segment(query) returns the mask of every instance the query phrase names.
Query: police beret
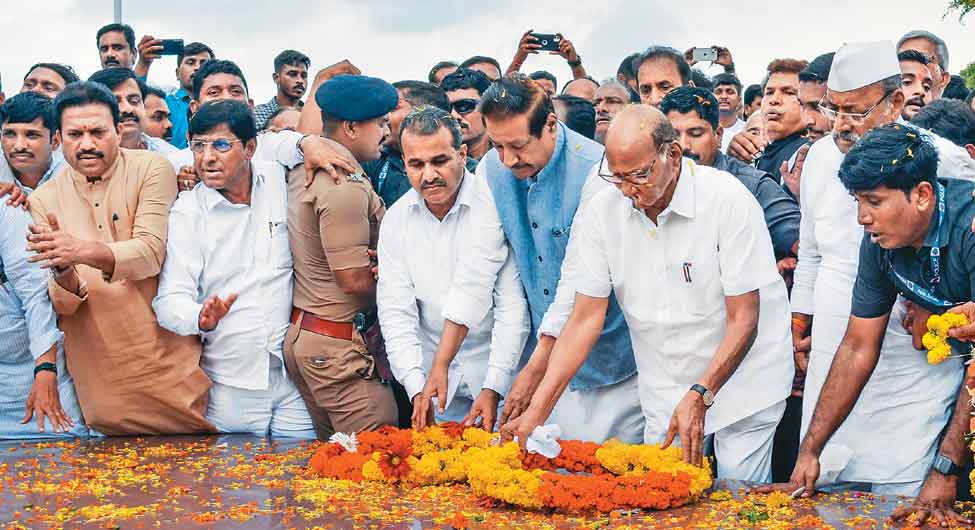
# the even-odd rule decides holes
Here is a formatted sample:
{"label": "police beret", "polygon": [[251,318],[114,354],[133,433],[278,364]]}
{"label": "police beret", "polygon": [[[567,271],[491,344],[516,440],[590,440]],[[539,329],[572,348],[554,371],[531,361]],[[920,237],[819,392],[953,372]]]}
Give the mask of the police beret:
{"label": "police beret", "polygon": [[359,75],[340,75],[328,80],[319,87],[315,95],[315,101],[323,111],[329,115],[342,120],[357,121],[364,121],[383,116],[393,110],[397,105],[399,96],[396,90],[392,85],[381,79]]}

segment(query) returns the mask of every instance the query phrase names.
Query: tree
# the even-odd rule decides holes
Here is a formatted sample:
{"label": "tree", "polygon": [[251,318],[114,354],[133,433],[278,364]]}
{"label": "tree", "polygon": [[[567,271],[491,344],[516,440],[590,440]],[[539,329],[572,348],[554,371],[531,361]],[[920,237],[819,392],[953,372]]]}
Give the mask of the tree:
{"label": "tree", "polygon": [[969,63],[967,67],[960,72],[961,77],[965,80],[965,83],[968,88],[975,90],[975,61],[971,62],[973,63]]}
{"label": "tree", "polygon": [[975,0],[950,0],[948,7],[946,10],[945,15],[953,11],[958,10],[959,12],[959,22],[967,15],[975,9]]}

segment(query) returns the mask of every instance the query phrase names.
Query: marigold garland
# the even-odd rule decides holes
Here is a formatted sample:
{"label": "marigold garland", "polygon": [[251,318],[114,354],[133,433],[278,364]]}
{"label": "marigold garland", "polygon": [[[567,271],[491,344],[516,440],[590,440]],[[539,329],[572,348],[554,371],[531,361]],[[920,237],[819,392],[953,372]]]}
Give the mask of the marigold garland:
{"label": "marigold garland", "polygon": [[927,357],[928,363],[934,365],[939,364],[951,356],[952,350],[951,346],[948,342],[949,337],[948,333],[950,329],[968,324],[968,320],[965,314],[957,313],[947,312],[941,315],[931,315],[926,324],[928,332],[923,335],[922,340],[923,345],[928,350]]}
{"label": "marigold garland", "polygon": [[696,500],[712,485],[709,467],[692,466],[683,462],[679,448],[662,449],[654,445],[626,445],[614,440],[604,444],[560,439],[561,454],[552,459],[536,454],[524,454],[516,443],[497,445],[497,437],[479,428],[466,428],[458,424],[443,424],[418,431],[388,428],[356,435],[357,447],[330,443],[321,445],[310,460],[310,472],[329,479],[394,483],[415,486],[466,483],[474,493],[482,497],[529,509],[548,508],[563,512],[610,511],[617,509],[664,509],[681,506]]}

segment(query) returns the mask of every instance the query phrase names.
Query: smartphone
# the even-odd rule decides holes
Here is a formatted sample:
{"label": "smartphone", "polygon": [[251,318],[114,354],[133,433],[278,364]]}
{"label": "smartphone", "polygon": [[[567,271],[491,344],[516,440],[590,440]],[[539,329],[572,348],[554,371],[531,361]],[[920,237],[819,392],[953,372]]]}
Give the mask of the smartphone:
{"label": "smartphone", "polygon": [[182,55],[184,48],[184,43],[182,39],[164,39],[160,41],[163,48],[159,55]]}
{"label": "smartphone", "polygon": [[710,47],[703,48],[695,47],[692,51],[692,59],[696,62],[713,62],[717,60],[717,49]]}
{"label": "smartphone", "polygon": [[538,50],[545,51],[560,51],[561,36],[557,34],[553,34],[531,33],[530,35],[537,40],[537,43],[542,46]]}

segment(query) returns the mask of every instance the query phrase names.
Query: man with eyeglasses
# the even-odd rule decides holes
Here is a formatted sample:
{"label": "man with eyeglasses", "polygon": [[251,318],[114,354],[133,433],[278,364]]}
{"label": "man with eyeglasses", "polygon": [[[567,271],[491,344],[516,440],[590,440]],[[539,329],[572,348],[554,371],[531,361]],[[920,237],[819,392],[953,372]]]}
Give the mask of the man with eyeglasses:
{"label": "man with eyeglasses", "polygon": [[491,84],[490,79],[480,71],[464,68],[460,68],[454,72],[446,76],[441,83],[441,87],[445,91],[450,102],[452,115],[459,121],[463,135],[463,140],[468,149],[467,158],[475,164],[474,168],[468,167],[472,172],[476,168],[476,164],[488,151],[492,147],[483,116],[478,108],[478,104],[483,94]]}
{"label": "man with eyeglasses", "polygon": [[412,188],[406,174],[401,148],[399,142],[399,128],[401,123],[413,108],[423,105],[440,108],[450,113],[450,104],[444,90],[438,86],[422,81],[404,80],[392,84],[397,91],[399,98],[396,108],[389,113],[390,134],[382,149],[381,156],[376,160],[361,163],[374,188],[383,200],[387,209]]}
{"label": "man with eyeglasses", "polygon": [[[793,344],[798,356],[808,357],[803,406],[802,437],[799,459],[792,479],[812,492],[812,482],[807,481],[812,466],[824,454],[851,454],[836,480],[840,487],[868,489],[878,494],[918,495],[933,458],[936,442],[948,417],[963,370],[948,363],[930,367],[920,351],[920,334],[914,344],[901,323],[908,312],[902,302],[893,305],[890,320],[883,323],[883,339],[873,371],[857,372],[855,380],[845,379],[842,390],[835,385],[852,368],[854,353],[840,343],[847,332],[863,228],[858,223],[857,203],[838,177],[846,155],[869,130],[898,121],[905,101],[901,85],[901,70],[893,42],[849,43],[835,53],[827,83],[827,92],[820,110],[833,122],[832,134],[816,142],[808,152],[801,180],[801,217],[799,254],[791,300]],[[966,168],[951,156],[942,156],[938,175],[964,176]],[[960,148],[943,139],[932,138],[941,156]],[[877,433],[884,433],[884,443],[897,451],[877,451]],[[834,417],[839,403],[849,400],[850,409]],[[926,317],[917,319],[922,328]],[[823,420],[831,426],[823,430]]]}
{"label": "man with eyeglasses", "polygon": [[[460,259],[444,306],[444,327],[435,358],[452,359],[469,333],[482,321],[491,307],[497,275],[510,254],[514,257],[529,306],[531,333],[519,366],[520,371],[506,399],[500,422],[516,418],[525,410],[547,366],[555,336],[539,335],[539,326],[556,297],[566,247],[577,208],[608,183],[597,176],[603,151],[599,144],[580,135],[557,121],[551,100],[540,86],[522,74],[510,74],[491,85],[483,96],[479,108],[495,147],[487,153],[475,172],[472,228],[467,236],[472,246]],[[551,420],[562,428],[562,438],[602,442],[613,437],[632,444],[643,441],[644,416],[640,409],[632,344],[618,304],[612,299],[598,343],[559,401]],[[442,407],[447,396],[448,380],[428,378],[424,394],[427,401],[436,395]]]}
{"label": "man with eyeglasses", "polygon": [[776,269],[772,245],[760,206],[744,186],[730,174],[686,160],[674,129],[659,110],[640,104],[623,109],[612,122],[606,140],[606,166],[599,175],[614,185],[598,192],[576,213],[556,300],[539,327],[541,333],[558,338],[548,359],[547,370],[526,412],[503,427],[503,439],[516,435],[522,445],[535,428],[545,422],[563,389],[596,343],[614,293],[628,326],[637,362],[640,399],[645,420],[644,443],[662,443],[666,448],[678,438],[685,462],[702,465],[707,436],[712,438],[718,478],[770,482],[773,437],[791,390],[793,364],[781,361],[790,354],[787,291]]}
{"label": "man with eyeglasses", "polygon": [[209,392],[206,417],[222,433],[249,433],[258,436],[315,438],[312,420],[296,386],[285,369],[282,346],[289,326],[293,274],[287,222],[287,186],[282,165],[254,160],[257,132],[249,106],[236,100],[222,100],[204,104],[189,122],[190,147],[194,154],[194,164],[205,184],[181,195],[170,210],[166,259],[152,306],[162,327],[180,336],[199,336],[204,339],[200,365],[213,382]]}

